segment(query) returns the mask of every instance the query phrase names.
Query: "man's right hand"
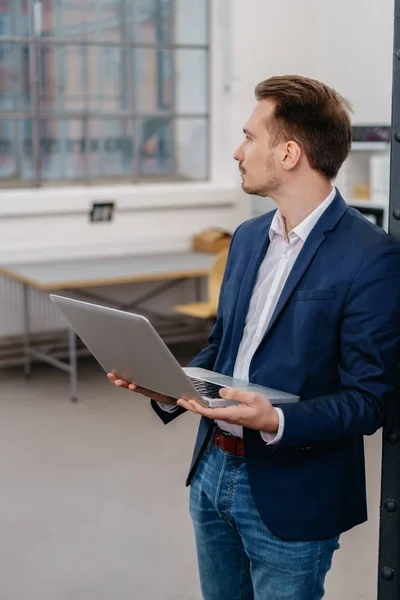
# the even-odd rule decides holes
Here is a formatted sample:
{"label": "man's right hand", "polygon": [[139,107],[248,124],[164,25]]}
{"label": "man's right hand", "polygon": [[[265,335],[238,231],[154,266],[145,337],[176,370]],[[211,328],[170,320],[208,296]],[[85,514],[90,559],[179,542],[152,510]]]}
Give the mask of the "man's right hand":
{"label": "man's right hand", "polygon": [[142,395],[155,401],[163,403],[176,405],[176,399],[160,393],[139,386],[133,383],[120,379],[113,373],[108,373],[107,376],[109,381],[114,385],[118,387],[130,390]]}

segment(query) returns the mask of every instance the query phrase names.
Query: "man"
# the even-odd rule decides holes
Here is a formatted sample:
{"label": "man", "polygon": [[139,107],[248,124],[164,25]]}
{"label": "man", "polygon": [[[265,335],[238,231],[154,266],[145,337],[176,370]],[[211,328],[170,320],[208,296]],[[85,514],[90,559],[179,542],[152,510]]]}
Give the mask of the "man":
{"label": "man", "polygon": [[[382,425],[385,402],[391,396],[400,340],[400,247],[382,230],[365,220],[356,210],[350,209],[332,183],[350,150],[352,135],[349,104],[336,92],[318,81],[295,76],[269,78],[256,87],[256,106],[244,129],[245,139],[235,153],[246,193],[274,198],[278,210],[241,224],[234,234],[221,290],[217,320],[207,346],[190,364],[300,395],[301,402],[275,407],[262,395],[230,389],[220,395],[239,401],[239,405],[221,409],[205,409],[195,401],[180,400],[178,410],[153,401],[153,407],[166,424],[186,410],[202,415],[188,483],[191,487],[190,510],[194,525],[202,590],[204,600],[318,600],[324,596],[324,581],[341,533],[367,520],[363,436],[372,434]],[[121,387],[137,388],[110,375],[110,380]]]}

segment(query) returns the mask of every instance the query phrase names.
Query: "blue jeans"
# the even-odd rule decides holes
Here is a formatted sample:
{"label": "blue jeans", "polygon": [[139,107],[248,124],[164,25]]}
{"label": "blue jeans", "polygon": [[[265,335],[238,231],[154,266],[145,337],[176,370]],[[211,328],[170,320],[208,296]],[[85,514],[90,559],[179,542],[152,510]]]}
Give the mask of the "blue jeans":
{"label": "blue jeans", "polygon": [[273,535],[261,519],[253,501],[248,480],[245,458],[230,455],[211,443],[203,456],[192,481],[190,495],[190,512],[194,525],[201,587],[204,600],[320,600],[324,594],[324,579],[330,567],[333,553],[339,546],[337,538],[320,541],[285,541]]}

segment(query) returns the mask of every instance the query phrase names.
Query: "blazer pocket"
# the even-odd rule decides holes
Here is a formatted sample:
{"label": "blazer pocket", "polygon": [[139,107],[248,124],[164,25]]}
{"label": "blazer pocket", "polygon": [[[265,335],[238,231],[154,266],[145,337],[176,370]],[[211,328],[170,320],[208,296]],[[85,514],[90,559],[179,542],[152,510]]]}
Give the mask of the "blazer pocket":
{"label": "blazer pocket", "polygon": [[333,289],[328,289],[324,290],[299,290],[294,293],[295,300],[300,301],[323,300],[333,300],[336,296],[336,291]]}

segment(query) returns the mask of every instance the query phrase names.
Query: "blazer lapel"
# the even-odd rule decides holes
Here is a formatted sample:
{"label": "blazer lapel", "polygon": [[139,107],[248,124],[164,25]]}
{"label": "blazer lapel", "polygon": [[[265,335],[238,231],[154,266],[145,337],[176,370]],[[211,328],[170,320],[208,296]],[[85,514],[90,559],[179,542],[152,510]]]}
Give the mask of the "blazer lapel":
{"label": "blazer lapel", "polygon": [[307,238],[294,264],[283,289],[264,336],[264,340],[268,334],[309,266],[315,254],[326,238],[326,232],[332,230],[347,210],[347,205],[341,196],[338,191],[335,198],[323,214]]}
{"label": "blazer lapel", "polygon": [[231,350],[231,355],[232,359],[231,363],[233,372],[234,365],[236,360],[237,354],[242,337],[250,301],[253,291],[260,266],[264,258],[270,242],[269,235],[270,226],[272,221],[273,215],[269,214],[261,230],[261,240],[254,248],[249,258],[246,270],[241,283],[237,301],[233,328]]}
{"label": "blazer lapel", "polygon": [[316,252],[325,239],[325,234],[323,233],[308,243],[308,238],[306,241],[301,251],[294,264],[283,289],[264,335],[264,339],[274,324],[279,315],[288,301],[309,265]]}

